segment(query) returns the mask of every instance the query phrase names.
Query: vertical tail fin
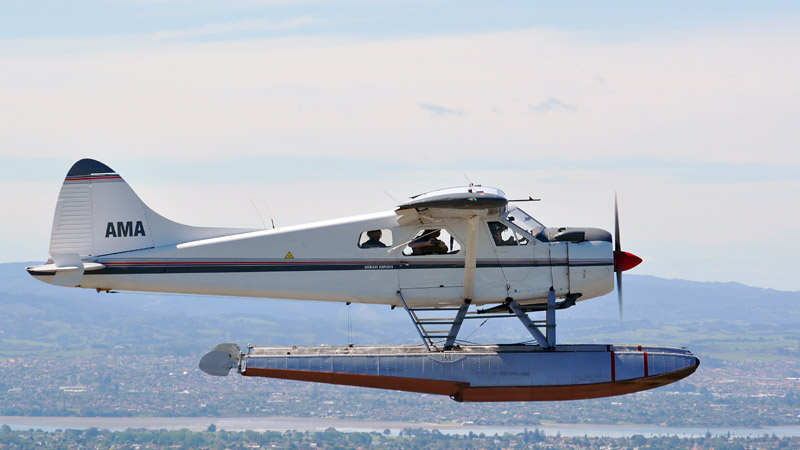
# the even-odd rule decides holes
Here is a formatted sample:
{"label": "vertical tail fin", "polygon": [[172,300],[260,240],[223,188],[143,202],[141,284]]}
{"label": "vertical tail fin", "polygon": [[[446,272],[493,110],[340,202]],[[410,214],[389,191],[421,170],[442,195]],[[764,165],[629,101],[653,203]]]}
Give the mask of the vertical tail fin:
{"label": "vertical tail fin", "polygon": [[49,252],[54,261],[61,255],[78,255],[82,258],[132,251],[251,231],[251,229],[240,229],[193,227],[171,221],[152,211],[117,173],[103,163],[90,159],[82,159],[73,165],[67,174],[60,192],[54,217]]}

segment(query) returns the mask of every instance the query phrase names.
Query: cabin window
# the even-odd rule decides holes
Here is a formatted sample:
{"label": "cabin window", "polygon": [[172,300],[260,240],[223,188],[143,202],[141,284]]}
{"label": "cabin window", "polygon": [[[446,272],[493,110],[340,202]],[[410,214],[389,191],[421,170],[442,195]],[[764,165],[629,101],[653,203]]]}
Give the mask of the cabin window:
{"label": "cabin window", "polygon": [[519,233],[500,222],[488,222],[490,233],[496,246],[510,246],[525,245],[528,243],[528,239],[523,236]]}
{"label": "cabin window", "polygon": [[376,230],[371,230],[362,232],[359,237],[358,246],[361,248],[384,248],[392,246],[392,233],[390,229],[378,229]]}
{"label": "cabin window", "polygon": [[460,251],[461,247],[457,240],[445,229],[425,229],[419,231],[411,241],[405,248],[402,253],[406,256],[431,255],[456,254]]}

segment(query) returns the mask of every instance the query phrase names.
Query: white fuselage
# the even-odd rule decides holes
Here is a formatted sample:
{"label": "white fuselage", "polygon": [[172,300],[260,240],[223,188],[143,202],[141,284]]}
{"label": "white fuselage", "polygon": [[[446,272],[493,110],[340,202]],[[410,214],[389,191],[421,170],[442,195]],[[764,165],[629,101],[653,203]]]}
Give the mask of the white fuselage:
{"label": "white fuselage", "polygon": [[[447,231],[454,241],[457,253],[408,255],[408,245],[418,233],[432,225],[402,224],[395,212],[382,213],[270,230],[256,231],[95,257],[93,262],[106,266],[100,270],[84,272],[79,287],[107,290],[121,290],[260,297],[401,305],[398,291],[410,306],[434,306],[457,305],[464,302],[466,221],[450,221],[438,226]],[[499,246],[493,241],[487,219],[479,220],[472,302],[476,304],[500,302],[510,297],[522,304],[543,302],[552,286],[558,297],[581,293],[579,301],[612,292],[614,271],[612,244],[606,241],[556,242],[541,241],[506,221],[502,222],[524,238],[525,245]],[[390,240],[388,247],[360,248],[358,239],[370,230],[384,230],[384,240]],[[52,275],[32,274],[43,281],[52,282]]]}

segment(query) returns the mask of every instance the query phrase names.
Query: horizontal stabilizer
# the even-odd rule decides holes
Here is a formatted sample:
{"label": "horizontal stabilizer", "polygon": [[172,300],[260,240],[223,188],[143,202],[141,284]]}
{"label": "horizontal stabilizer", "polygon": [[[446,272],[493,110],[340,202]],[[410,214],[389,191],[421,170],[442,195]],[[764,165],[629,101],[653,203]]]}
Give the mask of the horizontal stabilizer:
{"label": "horizontal stabilizer", "polygon": [[46,275],[55,274],[54,284],[62,286],[78,286],[82,277],[85,272],[99,270],[106,266],[102,264],[82,261],[80,256],[76,252],[71,254],[59,254],[53,255],[53,262],[44,265],[27,267],[26,270],[33,275]]}
{"label": "horizontal stabilizer", "polygon": [[[38,266],[32,266],[26,267],[26,270],[31,273],[48,274],[54,274],[61,271],[69,271],[78,270],[80,267],[76,265],[70,266],[58,266],[55,264],[45,264]],[[89,272],[102,269],[106,267],[104,264],[88,262],[83,262],[82,265],[84,272]]]}

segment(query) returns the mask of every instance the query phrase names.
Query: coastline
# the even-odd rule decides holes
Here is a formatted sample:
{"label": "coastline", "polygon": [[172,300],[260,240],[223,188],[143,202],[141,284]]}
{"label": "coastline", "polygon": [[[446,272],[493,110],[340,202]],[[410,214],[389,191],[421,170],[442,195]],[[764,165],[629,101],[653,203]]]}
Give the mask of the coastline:
{"label": "coastline", "polygon": [[482,433],[489,435],[538,430],[548,435],[608,437],[629,437],[638,433],[647,437],[669,435],[684,437],[698,437],[710,432],[712,435],[751,436],[775,435],[780,436],[800,436],[800,426],[774,426],[759,428],[731,427],[666,427],[642,424],[620,425],[580,424],[545,424],[502,426],[463,424],[442,424],[425,422],[375,421],[352,419],[273,416],[269,417],[59,417],[34,416],[0,416],[0,425],[7,425],[16,430],[39,429],[46,431],[95,428],[113,431],[123,431],[128,429],[167,430],[187,429],[194,432],[205,431],[213,423],[217,430],[234,431],[288,431],[319,432],[331,428],[344,432],[382,432],[388,428],[394,436],[406,428],[422,428],[448,434]]}

